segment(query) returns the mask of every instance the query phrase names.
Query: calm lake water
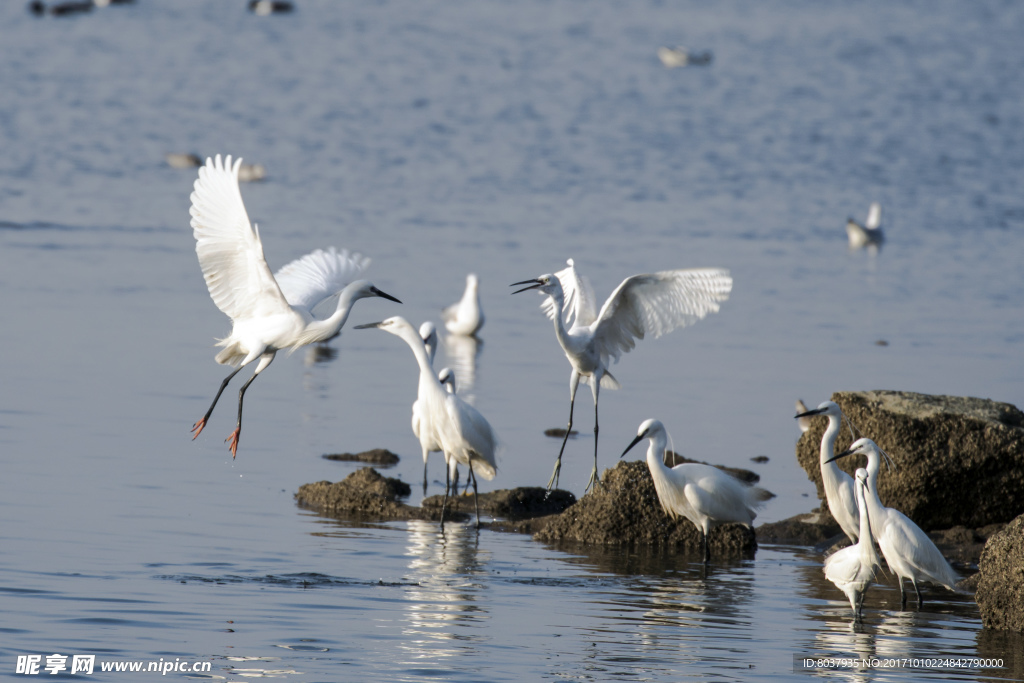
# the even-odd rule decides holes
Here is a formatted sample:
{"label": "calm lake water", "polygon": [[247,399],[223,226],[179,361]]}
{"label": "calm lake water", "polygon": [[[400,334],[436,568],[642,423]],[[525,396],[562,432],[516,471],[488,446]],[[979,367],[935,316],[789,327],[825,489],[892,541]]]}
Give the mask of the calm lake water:
{"label": "calm lake water", "polygon": [[[571,256],[602,298],[629,274],[679,267],[726,266],[736,282],[722,312],[664,338],[644,341],[614,369],[624,389],[601,394],[601,468],[612,466],[644,418],[661,418],[685,456],[756,470],[775,494],[758,521],[779,520],[816,506],[813,488],[795,462],[794,399],[815,405],[837,390],[895,389],[983,397],[1024,405],[1024,191],[1024,4],[1008,2],[691,3],[687,2],[340,2],[301,0],[291,16],[255,17],[238,2],[143,1],[76,17],[35,19],[20,1],[0,5],[0,287],[3,291],[0,516],[0,671],[14,676],[18,655],[96,655],[96,680],[130,680],[131,674],[99,672],[100,662],[210,662],[201,679],[530,681],[573,680],[790,679],[801,656],[1002,658],[1017,668],[846,671],[857,680],[1008,680],[1024,676],[1024,638],[983,632],[973,598],[930,590],[924,611],[900,611],[893,581],[868,593],[863,629],[851,630],[846,598],[822,577],[822,557],[808,549],[765,546],[752,561],[714,562],[704,575],[693,556],[546,546],[522,536],[418,523],[363,524],[326,519],[296,506],[292,495],[303,482],[342,479],[355,467],[322,459],[322,454],[386,447],[404,458],[385,474],[417,484],[422,464],[409,423],[417,366],[402,341],[375,331],[345,330],[329,363],[282,353],[247,394],[246,427],[235,462],[222,442],[234,426],[233,390],[195,443],[189,432],[224,375],[212,344],[230,328],[207,294],[196,259],[187,210],[195,172],[165,165],[167,152],[229,153],[266,166],[268,178],[241,188],[273,269],[317,247],[342,246],[373,257],[367,276],[405,305],[374,299],[358,303],[348,326],[401,314],[417,325],[460,297],[466,272],[479,273],[487,321],[476,349],[447,343],[436,366],[452,365],[502,441],[498,478],[482,489],[545,484],[559,445],[542,431],[566,423],[569,368],[533,294],[510,297],[507,284],[557,270]],[[591,398],[583,388],[560,484],[581,496],[591,467]],[[864,218],[872,200],[882,202],[887,240],[880,254],[847,251],[846,216]],[[655,55],[662,44],[714,52],[708,68],[665,69]],[[429,494],[441,492],[441,461],[433,460]]]}

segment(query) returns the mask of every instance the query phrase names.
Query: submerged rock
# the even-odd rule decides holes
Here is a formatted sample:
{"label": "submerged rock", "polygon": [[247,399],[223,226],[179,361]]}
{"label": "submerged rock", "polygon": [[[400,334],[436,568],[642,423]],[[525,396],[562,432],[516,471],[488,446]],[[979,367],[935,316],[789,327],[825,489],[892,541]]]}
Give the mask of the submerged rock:
{"label": "submerged rock", "polygon": [[[397,479],[384,477],[371,467],[357,470],[340,482],[323,481],[301,485],[295,497],[298,503],[330,516],[347,516],[356,515],[391,520],[423,519],[428,520],[440,519],[440,509],[434,510],[415,507],[400,502],[398,498],[408,496],[411,492],[409,485]],[[454,520],[465,519],[465,514],[446,518]]]}
{"label": "submerged rock", "polygon": [[[482,513],[512,521],[531,519],[560,513],[576,503],[576,497],[570,492],[558,489],[550,491],[542,487],[521,487],[513,489],[505,489],[479,494],[479,508]],[[475,512],[474,494],[468,494],[449,496],[449,508],[471,513]],[[424,499],[422,506],[439,509],[443,501],[443,495],[435,495]]]}
{"label": "submerged rock", "polygon": [[381,466],[392,466],[400,462],[400,457],[396,454],[386,449],[380,448],[376,448],[356,454],[347,453],[333,454],[326,454],[322,456],[325,459],[336,461],[355,462],[359,462]]}
{"label": "submerged rock", "polygon": [[785,520],[763,524],[755,528],[757,537],[761,543],[771,543],[788,545],[821,546],[827,544],[830,548],[837,540],[837,536],[842,535],[842,539],[847,539],[838,524],[825,506],[816,510],[795,516]]}
{"label": "submerged rock", "polygon": [[1003,530],[989,538],[981,557],[979,576],[975,598],[979,606],[984,628],[1024,632],[1024,514],[1005,526]]}
{"label": "submerged rock", "polygon": [[[600,488],[583,497],[580,501],[550,521],[534,536],[537,540],[555,543],[567,541],[589,544],[609,545],[630,544],[665,547],[683,547],[696,550],[701,547],[701,533],[690,521],[683,518],[672,519],[662,510],[647,464],[642,461],[625,461],[604,472]],[[757,547],[753,530],[740,524],[728,524],[713,530],[708,540],[713,555],[752,556]]]}
{"label": "submerged rock", "polygon": [[[870,391],[866,392],[836,392],[830,399],[839,404],[862,436],[870,437],[895,460],[898,469],[892,471],[883,465],[878,487],[882,503],[903,512],[926,531],[962,525],[972,529],[1009,521],[1024,511],[1024,413],[1010,404],[969,397],[938,396],[896,391]],[[827,422],[826,418],[816,418],[797,443],[797,460],[817,486],[819,498],[824,499],[819,463],[819,447]],[[862,459],[852,456],[837,461],[849,474],[865,464]],[[844,426],[836,442],[837,453],[851,444],[849,429]]]}

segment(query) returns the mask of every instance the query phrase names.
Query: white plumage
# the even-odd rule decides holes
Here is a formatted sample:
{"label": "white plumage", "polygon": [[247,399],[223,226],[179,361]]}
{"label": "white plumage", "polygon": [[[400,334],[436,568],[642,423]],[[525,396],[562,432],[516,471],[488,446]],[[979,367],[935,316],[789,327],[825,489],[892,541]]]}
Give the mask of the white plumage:
{"label": "white plumage", "polygon": [[[421,387],[418,392],[417,398],[412,405],[412,420],[411,425],[414,434],[420,442],[424,466],[423,490],[425,494],[427,487],[427,470],[428,456],[430,452],[440,452],[442,449],[440,444],[434,437],[432,430],[421,428],[424,420],[424,405],[421,401],[423,388]],[[432,368],[438,344],[438,337],[435,325],[431,321],[426,321],[419,327],[419,335],[423,343],[429,364]]]}
{"label": "white plumage", "polygon": [[[238,185],[239,158],[233,164],[230,155],[223,160],[219,155],[200,168],[191,198],[191,220],[199,262],[213,302],[233,321],[231,334],[217,343],[224,348],[216,355],[216,361],[236,368],[222,383],[208,411],[193,427],[194,439],[200,434],[228,382],[243,367],[259,358],[254,375],[240,388],[237,426],[228,439],[230,449],[235,457],[240,436],[243,396],[249,385],[273,360],[278,350],[291,349],[334,338],[344,324],[355,301],[363,297],[377,296],[398,302],[365,280],[352,281],[369,262],[365,257],[333,249],[315,251],[283,267],[276,279],[266,262],[258,228],[250,224]],[[322,320],[315,319],[311,311],[321,300],[339,293],[337,308],[331,316]]]}
{"label": "white plumage", "polygon": [[838,464],[833,461],[835,443],[842,426],[843,414],[839,405],[831,401],[824,401],[816,409],[796,414],[796,419],[804,419],[819,415],[826,415],[829,421],[821,442],[819,462],[827,503],[831,514],[851,541],[857,543],[859,536],[859,518],[853,478],[839,468]]}
{"label": "white plumage", "polygon": [[850,249],[856,249],[868,246],[878,247],[884,240],[884,235],[881,225],[881,208],[879,202],[873,202],[870,206],[867,218],[863,226],[852,217],[848,218],[846,228]]}
{"label": "white plumage", "polygon": [[469,336],[475,335],[482,327],[485,319],[482,309],[479,293],[479,280],[477,276],[471,273],[466,277],[466,285],[463,295],[459,301],[443,309],[442,316],[446,329],[452,334],[456,335]]}
{"label": "white plumage", "polygon": [[[454,394],[446,392],[438,378],[434,375],[422,340],[415,329],[403,318],[396,316],[380,322],[356,326],[356,329],[377,328],[398,336],[411,348],[419,366],[418,403],[420,407],[419,437],[422,445],[424,438],[440,445],[447,464],[445,495],[442,507],[441,524],[443,529],[444,517],[452,476],[458,463],[469,467],[476,493],[476,474],[490,481],[496,474],[496,460],[497,440],[489,423],[478,411]],[[479,525],[479,512],[477,508],[477,525]]]}
{"label": "white plumage", "polygon": [[593,293],[588,282],[576,273],[574,263],[570,258],[567,268],[555,274],[548,274],[511,285],[530,285],[513,293],[536,289],[548,298],[541,307],[554,322],[556,336],[572,368],[570,379],[570,413],[568,427],[548,487],[557,486],[562,455],[572,425],[575,395],[581,379],[589,384],[593,394],[595,410],[595,439],[594,466],[587,487],[599,482],[597,466],[598,404],[600,388],[618,389],[620,385],[608,370],[609,365],[634,347],[637,340],[649,335],[656,337],[693,323],[711,313],[718,311],[722,302],[728,299],[733,283],[728,271],[720,269],[671,270],[628,277],[615,289],[597,313]]}
{"label": "white plumage", "polygon": [[848,596],[856,621],[860,621],[865,593],[871,584],[880,565],[880,559],[876,551],[869,520],[870,516],[866,506],[866,482],[869,477],[867,470],[861,468],[856,471],[855,494],[859,517],[859,541],[854,545],[843,548],[826,558],[823,569],[826,577]]}
{"label": "white plumage", "polygon": [[648,439],[647,463],[663,510],[671,517],[684,516],[703,532],[704,561],[709,560],[708,533],[719,525],[732,522],[751,526],[757,510],[771,495],[762,488],[745,484],[721,469],[700,463],[686,463],[670,468],[664,462],[668,436],[663,424],[655,419],[648,419],[640,425],[637,435],[623,453],[622,457],[644,438]]}
{"label": "white plumage", "polygon": [[923,602],[917,582],[926,581],[936,583],[954,591],[959,577],[924,531],[900,511],[883,506],[877,491],[877,478],[880,471],[881,459],[880,449],[871,439],[861,438],[854,442],[850,449],[836,455],[835,459],[857,454],[866,455],[868,462],[866,470],[868,474],[866,504],[869,515],[870,529],[891,571],[897,575],[901,597],[901,607],[906,605],[906,596],[903,586],[903,579],[909,579],[914,587],[920,608]]}

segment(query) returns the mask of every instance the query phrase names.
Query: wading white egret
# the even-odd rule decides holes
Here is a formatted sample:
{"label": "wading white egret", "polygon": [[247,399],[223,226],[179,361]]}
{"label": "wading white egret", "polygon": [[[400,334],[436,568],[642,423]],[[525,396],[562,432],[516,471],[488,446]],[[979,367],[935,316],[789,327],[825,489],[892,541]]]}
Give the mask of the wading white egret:
{"label": "wading white egret", "polygon": [[835,442],[842,427],[843,414],[839,405],[831,401],[824,401],[816,409],[799,413],[795,416],[798,420],[820,415],[828,416],[828,426],[824,433],[820,447],[819,463],[827,502],[831,514],[851,541],[857,543],[859,535],[859,518],[853,479],[850,475],[840,469],[837,463],[833,462]]}
{"label": "wading white egret", "polygon": [[[424,407],[421,403],[422,385],[412,406],[412,429],[414,434],[420,442],[424,466],[423,492],[426,493],[428,483],[427,476],[427,470],[428,456],[430,452],[438,452],[442,450],[439,442],[435,440],[432,430],[421,430],[421,424],[423,420]],[[431,321],[426,321],[419,327],[419,335],[423,343],[429,364],[432,368],[434,359],[438,345],[438,337],[435,325]]]}
{"label": "wading white egret", "polygon": [[866,482],[869,476],[867,471],[862,468],[857,470],[855,480],[855,493],[859,516],[859,541],[854,545],[843,548],[826,558],[824,564],[824,575],[848,596],[855,620],[860,622],[864,597],[880,565],[880,559],[876,551],[869,522],[870,516],[866,504]]}
{"label": "wading white egret", "polygon": [[[422,340],[412,326],[403,318],[396,316],[380,322],[358,325],[355,329],[377,328],[398,336],[411,347],[419,367],[419,391],[422,414],[420,425],[421,434],[427,431],[440,445],[447,464],[445,491],[441,516],[441,526],[443,530],[445,511],[453,474],[459,463],[469,468],[475,494],[477,490],[476,474],[490,481],[496,474],[496,460],[497,440],[489,423],[477,410],[454,394],[447,393],[432,370]],[[479,526],[479,510],[477,505],[477,526]]]}
{"label": "wading white egret", "polygon": [[703,555],[705,564],[709,559],[708,535],[712,529],[722,524],[733,522],[751,526],[756,516],[756,511],[772,495],[764,489],[746,484],[720,469],[700,463],[686,463],[670,468],[665,464],[665,453],[668,436],[663,424],[655,419],[648,419],[640,425],[637,435],[623,452],[621,458],[644,438],[648,439],[647,463],[663,510],[672,518],[682,515],[703,531]]}
{"label": "wading white egret", "polygon": [[870,206],[866,222],[862,225],[853,218],[849,217],[846,226],[850,249],[857,249],[867,246],[879,246],[884,240],[884,235],[881,225],[881,208],[879,202],[873,202]]}
{"label": "wading white egret", "polygon": [[[191,198],[191,220],[199,262],[213,302],[232,319],[232,333],[217,343],[224,349],[216,355],[216,362],[236,367],[223,381],[205,415],[193,425],[193,440],[201,433],[227,384],[245,366],[258,359],[254,374],[239,390],[237,426],[227,440],[234,459],[240,436],[244,393],[251,383],[272,362],[278,350],[293,349],[336,337],[343,326],[355,301],[367,297],[381,297],[401,303],[366,280],[351,281],[369,262],[364,257],[335,249],[315,251],[283,267],[275,277],[268,268],[257,226],[250,224],[240,193],[237,175],[241,160],[223,159],[218,155],[200,168]],[[310,311],[317,303],[335,294],[339,295],[336,311],[326,319],[315,319]]]}
{"label": "wading white egret", "polygon": [[479,280],[477,275],[470,273],[466,278],[466,286],[462,298],[457,302],[443,309],[442,316],[446,328],[452,335],[474,336],[483,326],[485,319],[480,302],[479,289]]}
{"label": "wading white egret", "polygon": [[617,389],[621,386],[608,370],[609,365],[648,334],[657,337],[695,322],[720,309],[720,303],[728,298],[733,283],[728,271],[720,269],[671,270],[628,277],[614,291],[597,313],[590,285],[576,274],[574,263],[570,258],[569,267],[555,274],[545,274],[510,286],[528,285],[512,294],[535,289],[548,297],[542,307],[554,323],[556,337],[572,367],[570,379],[570,412],[566,436],[563,441],[547,488],[557,487],[562,457],[568,436],[572,430],[575,395],[581,378],[591,386],[594,402],[594,466],[586,488],[599,483],[597,464],[599,392],[601,388]]}
{"label": "wading white egret", "polygon": [[952,591],[956,591],[955,585],[959,577],[924,531],[900,511],[883,506],[878,494],[877,481],[882,454],[879,448],[871,439],[861,438],[854,442],[850,449],[835,455],[834,459],[861,454],[868,458],[867,470],[868,474],[866,502],[872,535],[876,541],[891,571],[897,575],[901,598],[901,607],[906,607],[906,596],[903,585],[903,578],[911,580],[917,595],[919,610],[923,604],[918,581],[929,581],[943,586]]}

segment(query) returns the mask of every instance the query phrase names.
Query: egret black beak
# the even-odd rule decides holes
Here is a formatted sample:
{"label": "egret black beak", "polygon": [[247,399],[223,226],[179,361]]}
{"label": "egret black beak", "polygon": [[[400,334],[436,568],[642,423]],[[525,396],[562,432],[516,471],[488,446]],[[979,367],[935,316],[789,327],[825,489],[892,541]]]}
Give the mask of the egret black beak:
{"label": "egret black beak", "polygon": [[514,292],[511,294],[514,294],[538,288],[544,284],[541,280],[537,279],[532,279],[528,280],[510,284],[510,286],[530,285]]}
{"label": "egret black beak", "polygon": [[623,452],[620,456],[620,459],[626,455],[635,445],[645,438],[646,434],[638,434],[634,439],[629,445]]}
{"label": "egret black beak", "polygon": [[854,449],[849,449],[847,450],[835,455],[830,459],[825,461],[826,465],[828,463],[858,452]]}
{"label": "egret black beak", "polygon": [[814,409],[795,415],[795,419],[813,416],[821,414],[826,410],[824,409]]}
{"label": "egret black beak", "polygon": [[371,290],[376,296],[384,298],[401,304],[402,303],[399,299],[384,292],[380,290],[374,286],[371,286]]}
{"label": "egret black beak", "polygon": [[368,323],[354,326],[353,330],[354,329],[359,329],[378,328],[382,324],[382,320],[378,322]]}

